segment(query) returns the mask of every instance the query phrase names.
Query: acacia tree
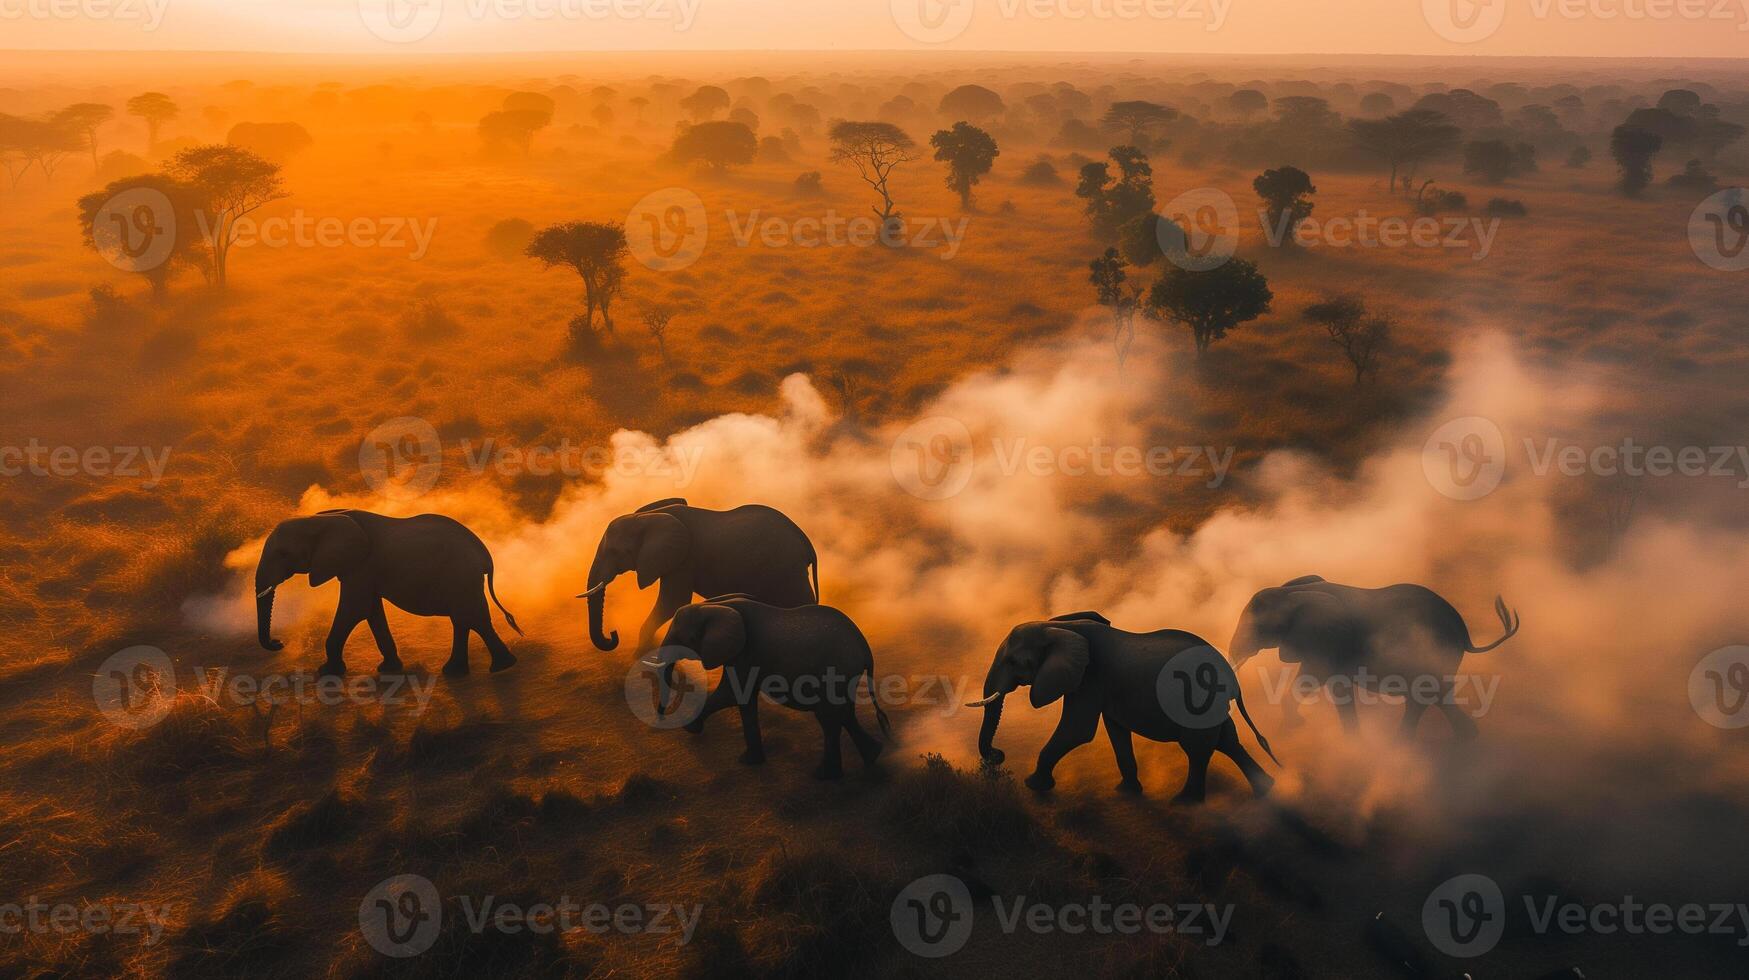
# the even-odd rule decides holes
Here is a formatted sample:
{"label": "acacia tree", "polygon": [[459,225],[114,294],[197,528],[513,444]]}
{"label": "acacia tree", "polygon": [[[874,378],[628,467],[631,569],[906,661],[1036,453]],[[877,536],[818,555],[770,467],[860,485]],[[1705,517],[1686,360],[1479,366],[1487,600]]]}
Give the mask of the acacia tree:
{"label": "acacia tree", "polygon": [[126,104],[126,110],[128,114],[141,118],[147,126],[148,136],[148,154],[156,147],[163,124],[178,117],[180,110],[176,103],[163,93],[148,92],[130,99]]}
{"label": "acacia tree", "polygon": [[165,169],[167,175],[190,186],[196,194],[199,204],[198,219],[212,253],[213,282],[221,290],[228,284],[228,254],[237,237],[237,221],[270,202],[289,196],[283,185],[280,167],[240,147],[216,144],[193,147],[179,152]]}
{"label": "acacia tree", "polygon": [[839,121],[827,132],[832,145],[829,159],[836,163],[848,163],[856,169],[860,177],[880,195],[882,202],[879,207],[870,206],[880,218],[884,235],[895,219],[895,208],[889,185],[890,176],[899,165],[916,159],[916,144],[904,131],[889,123],[866,121]]}
{"label": "acacia tree", "polygon": [[1298,225],[1311,215],[1314,205],[1309,196],[1317,192],[1308,175],[1297,167],[1284,166],[1277,169],[1266,170],[1253,180],[1253,187],[1264,204],[1275,241],[1291,245],[1295,242],[1294,234]]}
{"label": "acacia tree", "polygon": [[1377,362],[1390,343],[1392,322],[1388,315],[1369,316],[1365,303],[1357,294],[1345,294],[1328,297],[1307,307],[1303,313],[1307,319],[1324,327],[1331,341],[1338,346],[1354,370],[1354,384],[1358,386],[1366,381],[1369,375],[1376,380]]}
{"label": "acacia tree", "polygon": [[1111,149],[1109,157],[1118,166],[1119,174],[1115,181],[1106,162],[1089,163],[1082,167],[1076,195],[1086,201],[1084,208],[1096,237],[1105,242],[1118,241],[1126,225],[1148,218],[1155,204],[1150,164],[1146,155],[1134,146],[1119,146]]}
{"label": "acacia tree", "polygon": [[1230,330],[1269,311],[1273,296],[1266,279],[1252,262],[1235,257],[1212,269],[1195,271],[1171,264],[1149,291],[1146,309],[1153,317],[1183,324],[1191,330],[1198,357],[1202,356],[1213,342],[1224,337]]}
{"label": "acacia tree", "polygon": [[1487,184],[1501,184],[1518,171],[1519,160],[1512,147],[1502,140],[1476,140],[1465,145],[1463,172],[1467,175],[1476,175]]}
{"label": "acacia tree", "polygon": [[651,303],[642,310],[642,319],[646,329],[657,344],[660,357],[664,365],[669,364],[669,356],[666,350],[665,337],[669,325],[677,311],[671,306],[660,303]]}
{"label": "acacia tree", "polygon": [[583,323],[592,331],[595,310],[601,308],[604,332],[614,333],[608,308],[623,279],[623,263],[629,249],[623,227],[609,222],[564,222],[538,232],[525,250],[527,255],[544,263],[545,267],[565,266],[574,270],[584,283],[586,309]]}
{"label": "acacia tree", "polygon": [[1624,196],[1635,197],[1650,183],[1652,176],[1652,160],[1663,145],[1663,138],[1656,133],[1630,127],[1624,124],[1615,128],[1612,134],[1610,144],[1611,152],[1620,170],[1619,187]]}
{"label": "acacia tree", "polygon": [[1358,147],[1383,158],[1389,166],[1391,192],[1396,193],[1398,186],[1398,171],[1401,166],[1409,167],[1407,183],[1412,185],[1415,168],[1423,161],[1457,147],[1462,131],[1439,112],[1426,109],[1414,109],[1377,120],[1359,119],[1349,121],[1349,127]]}
{"label": "acacia tree", "polygon": [[1150,129],[1176,119],[1180,113],[1171,107],[1146,101],[1116,101],[1108,108],[1101,121],[1104,128],[1109,131],[1128,134],[1128,145],[1138,147],[1150,146],[1149,135]]}
{"label": "acacia tree", "polygon": [[715,172],[724,172],[732,165],[743,165],[753,161],[758,149],[758,141],[753,131],[741,122],[727,121],[701,122],[687,127],[676,138],[671,151],[673,158],[682,163],[700,161],[707,163]]}
{"label": "acacia tree", "polygon": [[1231,93],[1226,100],[1230,109],[1243,120],[1248,120],[1268,107],[1268,99],[1263,93],[1255,89],[1240,89]]}
{"label": "acacia tree", "polygon": [[[77,203],[83,244],[106,255],[119,266],[142,275],[151,285],[154,298],[161,301],[167,294],[168,282],[177,265],[200,265],[205,262],[209,247],[200,232],[199,195],[192,187],[164,175],[141,175],[114,181],[100,191],[84,196]],[[124,213],[108,204],[120,195],[137,190],[151,191],[169,206],[141,206]],[[104,221],[117,223],[106,227]]]}
{"label": "acacia tree", "polygon": [[0,113],[0,168],[5,169],[10,181],[11,188],[15,190],[24,175],[35,162],[27,151],[29,139],[30,122],[18,117]]}
{"label": "acacia tree", "polygon": [[705,84],[691,94],[679,100],[679,106],[690,115],[695,123],[702,123],[709,120],[718,112],[728,109],[732,103],[730,96],[723,88]]}
{"label": "acacia tree", "polygon": [[19,171],[19,177],[31,163],[38,167],[46,180],[51,180],[64,157],[82,147],[80,134],[70,125],[55,115],[45,119],[23,120],[17,128],[17,136],[20,141],[20,149],[25,159],[25,167]]}
{"label": "acacia tree", "polygon": [[979,85],[969,84],[957,87],[944,95],[938,106],[939,112],[950,117],[959,117],[980,122],[986,122],[1002,114],[1006,108],[1004,102],[996,92]]}
{"label": "acacia tree", "polygon": [[90,154],[94,168],[98,161],[97,129],[115,116],[112,106],[95,103],[77,103],[66,107],[56,112],[53,117],[55,122],[78,134]]}
{"label": "acacia tree", "polygon": [[985,131],[963,121],[955,124],[951,130],[940,130],[931,137],[930,144],[935,150],[934,159],[948,164],[947,186],[959,195],[963,210],[972,208],[972,189],[991,169],[999,151],[996,141]]}

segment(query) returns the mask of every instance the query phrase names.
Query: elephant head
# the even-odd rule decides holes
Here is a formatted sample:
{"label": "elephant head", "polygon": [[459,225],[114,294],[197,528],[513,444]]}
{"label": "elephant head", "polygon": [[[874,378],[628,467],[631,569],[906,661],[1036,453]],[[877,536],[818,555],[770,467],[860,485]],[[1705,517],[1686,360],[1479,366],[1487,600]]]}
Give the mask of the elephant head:
{"label": "elephant head", "polygon": [[690,604],[677,611],[668,630],[661,649],[643,661],[644,665],[653,668],[666,668],[683,659],[697,659],[706,670],[731,664],[740,658],[746,643],[746,631],[743,617],[733,606],[715,602]]}
{"label": "elephant head", "polygon": [[310,586],[316,587],[360,565],[370,553],[370,542],[364,531],[344,510],[288,520],[278,525],[267,537],[255,574],[255,582],[259,643],[268,651],[279,651],[284,645],[271,637],[271,620],[275,589],[294,574],[308,574]]}
{"label": "elephant head", "polygon": [[1244,608],[1228,649],[1235,670],[1263,649],[1282,648],[1283,660],[1295,659],[1307,652],[1341,652],[1355,650],[1358,634],[1350,613],[1340,599],[1322,590],[1291,583],[1285,586],[1264,589],[1256,593]]}
{"label": "elephant head", "polygon": [[615,518],[604,531],[588,575],[588,590],[577,597],[588,600],[589,629],[594,643],[601,651],[614,650],[618,644],[618,632],[603,634],[603,615],[606,586],[624,572],[635,570],[640,590],[679,568],[687,559],[691,550],[691,536],[686,526],[674,515],[657,512],[641,512]]}
{"label": "elephant head", "polygon": [[1005,696],[1022,684],[1031,685],[1030,700],[1035,708],[1043,707],[1078,689],[1089,661],[1089,644],[1081,634],[1053,622],[1028,623],[1016,626],[999,646],[984,682],[984,699],[968,703],[967,707],[984,707],[985,713],[979,736],[979,755],[992,764],[1000,763],[1005,755],[993,745]]}

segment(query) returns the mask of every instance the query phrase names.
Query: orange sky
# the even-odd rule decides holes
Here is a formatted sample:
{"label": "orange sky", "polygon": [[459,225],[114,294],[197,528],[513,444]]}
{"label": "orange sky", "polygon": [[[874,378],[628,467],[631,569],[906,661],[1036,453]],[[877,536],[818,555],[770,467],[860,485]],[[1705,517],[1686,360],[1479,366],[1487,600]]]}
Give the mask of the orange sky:
{"label": "orange sky", "polygon": [[1657,57],[1745,57],[1749,50],[1749,0],[0,0],[0,49],[255,50],[360,53],[610,50],[888,49],[1228,53],[1323,53]]}

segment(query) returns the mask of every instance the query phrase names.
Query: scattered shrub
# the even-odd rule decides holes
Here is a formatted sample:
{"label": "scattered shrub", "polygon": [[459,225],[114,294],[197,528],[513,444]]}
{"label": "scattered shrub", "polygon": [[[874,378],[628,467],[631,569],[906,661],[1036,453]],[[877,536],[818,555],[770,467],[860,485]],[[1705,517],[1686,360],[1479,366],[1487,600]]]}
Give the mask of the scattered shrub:
{"label": "scattered shrub", "polygon": [[818,171],[807,171],[799,175],[794,182],[795,191],[799,194],[806,195],[817,195],[823,193],[822,180],[822,174]]}
{"label": "scattered shrub", "polygon": [[1063,183],[1059,172],[1048,156],[1040,155],[1037,159],[1026,167],[1020,175],[1019,182],[1029,186],[1057,186]]}
{"label": "scattered shrub", "polygon": [[526,220],[513,218],[500,221],[493,225],[486,234],[485,243],[488,251],[499,258],[512,259],[522,258],[536,231],[535,227]]}
{"label": "scattered shrub", "polygon": [[1484,209],[1485,215],[1492,217],[1522,217],[1528,213],[1526,207],[1521,201],[1496,197],[1489,200]]}

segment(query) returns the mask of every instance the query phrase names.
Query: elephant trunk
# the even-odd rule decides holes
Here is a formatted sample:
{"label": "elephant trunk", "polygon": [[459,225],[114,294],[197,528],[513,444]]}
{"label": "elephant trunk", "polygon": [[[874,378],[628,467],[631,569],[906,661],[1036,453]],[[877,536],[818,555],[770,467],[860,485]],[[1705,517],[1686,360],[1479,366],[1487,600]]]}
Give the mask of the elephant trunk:
{"label": "elephant trunk", "polygon": [[613,570],[607,568],[603,556],[598,552],[588,576],[589,590],[582,595],[587,601],[587,607],[590,635],[597,648],[604,651],[614,650],[618,646],[619,638],[617,630],[609,634],[603,632],[605,592],[608,583],[614,576]]}
{"label": "elephant trunk", "polygon": [[1242,613],[1228,648],[1228,653],[1231,664],[1236,669],[1258,654],[1262,645],[1262,639],[1258,632],[1253,611],[1249,605]]}
{"label": "elephant trunk", "polygon": [[981,701],[972,703],[984,708],[984,718],[979,732],[978,749],[981,758],[993,765],[1002,763],[1005,754],[992,743],[1000,722],[1004,697],[1018,685],[1004,664],[995,664],[987,675],[984,687],[985,696]]}
{"label": "elephant trunk", "polygon": [[283,644],[272,638],[271,631],[273,605],[277,586],[287,579],[290,575],[280,575],[262,565],[257,568],[255,579],[258,642],[267,651],[277,651],[283,648]]}

